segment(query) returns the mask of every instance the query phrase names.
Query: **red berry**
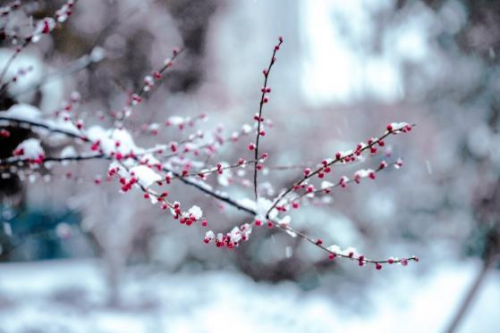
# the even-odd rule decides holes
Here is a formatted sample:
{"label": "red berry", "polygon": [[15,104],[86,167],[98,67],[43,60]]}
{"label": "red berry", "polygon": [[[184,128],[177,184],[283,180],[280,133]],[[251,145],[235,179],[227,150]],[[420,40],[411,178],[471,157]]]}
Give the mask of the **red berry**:
{"label": "red berry", "polygon": [[4,138],[6,138],[10,137],[10,133],[11,134],[8,130],[3,129],[1,130],[0,131],[0,136]]}

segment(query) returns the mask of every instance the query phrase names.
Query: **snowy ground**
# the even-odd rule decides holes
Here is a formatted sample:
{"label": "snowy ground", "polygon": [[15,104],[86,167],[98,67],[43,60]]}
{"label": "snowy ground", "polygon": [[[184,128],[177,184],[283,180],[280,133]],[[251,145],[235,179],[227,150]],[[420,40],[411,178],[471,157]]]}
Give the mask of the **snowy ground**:
{"label": "snowy ground", "polygon": [[[383,284],[370,296],[375,305],[372,312],[367,315],[348,315],[338,302],[333,302],[316,291],[304,292],[291,282],[275,285],[255,282],[237,272],[206,272],[195,275],[184,273],[169,275],[164,273],[142,274],[136,271],[129,273],[124,288],[123,307],[111,308],[105,305],[106,291],[98,261],[51,261],[25,264],[0,264],[0,332],[134,332],[373,332],[442,332],[478,268],[477,263],[472,262],[458,266],[442,266],[424,279],[409,277],[402,282]],[[500,273],[491,274],[459,332],[498,332],[500,325]]]}

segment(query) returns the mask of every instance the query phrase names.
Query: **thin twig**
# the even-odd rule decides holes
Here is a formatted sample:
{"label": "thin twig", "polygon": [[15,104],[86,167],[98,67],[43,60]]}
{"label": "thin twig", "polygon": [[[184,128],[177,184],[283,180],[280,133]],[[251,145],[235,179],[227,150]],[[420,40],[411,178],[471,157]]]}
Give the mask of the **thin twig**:
{"label": "thin twig", "polygon": [[[361,154],[365,151],[372,148],[387,137],[392,134],[396,134],[400,132],[400,130],[390,130],[388,129],[383,135],[376,139],[371,141],[370,143],[360,149],[349,154],[338,156],[330,162],[323,165],[319,167],[315,170],[305,175],[300,179],[295,182],[278,196],[275,200],[272,206],[271,206],[266,214],[266,218],[268,218],[270,213],[280,202],[284,197],[293,191],[293,189],[302,184],[309,179],[321,172],[324,168],[329,167],[337,163],[343,162],[356,156],[358,153]],[[413,127],[414,125],[410,125]]]}
{"label": "thin twig", "polygon": [[[7,72],[9,67],[10,67],[19,54],[28,46],[33,42],[33,33],[32,35],[27,37],[21,45],[21,46],[17,47],[15,51],[9,59],[3,69],[0,75],[0,83],[3,82],[3,79]],[[57,11],[53,16],[52,18],[57,21]],[[72,6],[74,6],[78,1],[79,0],[74,0]]]}
{"label": "thin twig", "polygon": [[276,54],[280,47],[283,42],[283,38],[279,36],[279,42],[274,48],[270,63],[269,62],[268,68],[263,70],[264,78],[264,83],[261,89],[261,99],[260,99],[258,116],[257,125],[257,129],[255,145],[255,150],[254,161],[255,159],[254,168],[254,175],[253,179],[254,185],[254,189],[255,201],[258,197],[258,179],[257,181],[258,168],[257,166],[259,158],[259,146],[261,134],[262,119],[262,115],[263,107],[268,101],[266,94],[270,92],[267,85],[270,72],[272,68],[276,61]]}

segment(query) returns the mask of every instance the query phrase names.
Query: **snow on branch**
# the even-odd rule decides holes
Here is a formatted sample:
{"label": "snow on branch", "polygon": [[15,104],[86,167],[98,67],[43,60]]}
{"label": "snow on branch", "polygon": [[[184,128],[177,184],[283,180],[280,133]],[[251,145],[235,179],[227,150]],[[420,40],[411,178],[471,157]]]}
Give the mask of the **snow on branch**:
{"label": "snow on branch", "polygon": [[[222,135],[222,131],[218,126],[211,137],[202,131],[167,142],[141,148],[139,134],[150,134],[154,137],[160,134],[160,123],[142,124],[138,131],[133,130],[130,118],[135,106],[145,102],[144,96],[157,85],[183,50],[175,49],[159,69],[145,76],[139,90],[131,94],[119,112],[109,112],[112,116],[111,125],[94,124],[77,117],[76,110],[81,105],[81,96],[75,92],[63,103],[61,109],[47,116],[34,106],[18,103],[0,113],[0,140],[9,140],[11,129],[18,127],[31,130],[36,136],[21,141],[11,153],[10,157],[0,160],[0,170],[2,174],[14,174],[24,167],[34,172],[51,163],[69,164],[97,160],[107,163],[107,175],[95,177],[94,183],[99,186],[103,185],[102,179],[119,186],[118,192],[124,195],[132,191],[137,191],[154,206],[166,212],[185,226],[201,225],[206,228],[210,222],[200,206],[184,207],[168,187],[174,180],[248,215],[248,222],[238,226],[232,226],[228,232],[207,231],[202,242],[215,243],[216,247],[233,249],[250,239],[254,229],[265,225],[269,228],[277,228],[291,236],[300,238],[326,253],[329,259],[340,257],[357,262],[361,266],[371,266],[378,270],[385,264],[399,264],[406,266],[409,261],[418,261],[417,257],[369,259],[352,248],[341,249],[338,245],[328,245],[320,238],[312,237],[292,226],[292,212],[317,196],[329,195],[334,188],[344,188],[349,184],[360,184],[367,180],[376,180],[378,174],[392,166],[399,169],[402,165],[402,159],[390,162],[383,161],[368,168],[359,169],[352,174],[333,177],[335,164],[351,164],[361,160],[362,155],[377,155],[388,137],[411,131],[414,125],[406,123],[390,123],[379,137],[366,140],[349,151],[338,151],[315,165],[305,168],[295,181],[273,198],[259,195],[259,189],[272,188],[272,184],[258,184],[258,171],[263,170],[263,163],[268,157],[268,153],[261,153],[261,137],[265,136],[263,110],[271,92],[268,82],[270,73],[276,62],[276,55],[284,40],[279,37],[268,66],[263,72],[264,82],[262,87],[258,113],[254,116],[256,132],[255,141],[247,147],[254,152],[254,159],[233,158],[228,161],[212,160],[227,142],[236,142],[241,138],[252,133],[253,127],[246,124],[229,136]],[[37,21],[34,29],[8,61],[0,76],[0,91],[22,76],[21,71],[9,81],[3,82],[6,71],[18,53],[28,45],[54,30],[57,22],[62,23],[71,15],[76,0],[69,0],[51,17]],[[203,114],[192,119],[179,115],[168,115],[163,127],[177,128],[181,131],[195,126],[196,122],[208,118]],[[219,188],[241,185],[254,190],[254,198],[236,198]],[[65,145],[58,155],[51,152],[50,140],[55,134],[63,136]],[[18,1],[0,9],[0,15],[7,16],[18,7]],[[280,170],[296,170],[298,166],[268,167],[269,172]],[[87,66],[89,61],[101,60],[86,57],[82,66]],[[254,165],[251,175],[245,172],[248,165]],[[235,177],[242,181],[238,184],[234,182]]]}
{"label": "snow on branch", "polygon": [[[19,54],[31,44],[39,41],[43,35],[50,34],[56,27],[58,23],[64,23],[71,15],[73,11],[73,7],[77,2],[79,0],[67,0],[66,3],[57,10],[52,17],[46,17],[40,20],[36,23],[35,28],[28,36],[24,37],[24,40],[21,45],[16,47],[15,51],[9,59],[0,74],[0,84],[4,85],[4,78],[9,68]],[[19,1],[16,1],[0,10],[2,16],[9,16],[14,10],[19,9],[21,5]],[[8,33],[4,28],[4,33],[8,35]]]}

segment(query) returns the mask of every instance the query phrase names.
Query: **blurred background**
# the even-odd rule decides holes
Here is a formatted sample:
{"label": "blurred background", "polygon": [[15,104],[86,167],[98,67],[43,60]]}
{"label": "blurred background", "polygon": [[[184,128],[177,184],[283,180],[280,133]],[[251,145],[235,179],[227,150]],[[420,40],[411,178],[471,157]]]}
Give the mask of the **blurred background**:
{"label": "blurred background", "polygon": [[[334,192],[328,200],[312,200],[292,214],[292,224],[299,230],[322,237],[326,243],[353,246],[371,258],[418,255],[421,261],[406,267],[386,267],[380,272],[343,260],[330,261],[314,246],[276,230],[255,230],[252,239],[231,252],[203,244],[204,228],[185,228],[134,193],[122,195],[115,183],[94,184],[95,177],[105,177],[110,162],[91,161],[33,169],[0,170],[0,332],[260,332],[498,332],[500,289],[500,134],[500,61],[500,1],[488,0],[352,0],[348,1],[224,0],[79,0],[68,22],[26,49],[9,68],[6,78],[27,66],[33,67],[21,81],[1,93],[0,109],[4,111],[19,102],[35,105],[48,117],[78,91],[82,98],[77,113],[90,126],[121,107],[130,92],[139,89],[145,75],[160,67],[176,46],[184,49],[164,81],[140,106],[130,126],[140,147],[181,140],[198,131],[215,140],[240,132],[258,110],[263,69],[267,66],[279,35],[285,39],[270,77],[271,95],[263,114],[273,121],[260,147],[270,155],[260,180],[264,195],[271,199],[300,175],[304,166],[312,166],[341,149],[350,149],[360,142],[383,133],[387,123],[405,121],[417,125],[410,134],[390,138],[387,143],[391,156],[404,158],[403,169],[382,171],[375,180]],[[185,206],[200,205],[215,231],[226,231],[249,220],[245,215],[178,183],[169,192]],[[2,31],[23,35],[23,29],[31,29],[31,20],[53,15],[63,1],[25,0],[21,10],[1,21]],[[239,199],[254,198],[248,180],[251,173],[237,172],[219,178],[214,186]],[[219,145],[209,164],[249,157],[247,146],[253,135]],[[34,135],[29,130],[10,128],[10,138],[0,138],[0,159],[8,158],[18,143]],[[194,126],[164,128],[165,121],[179,115],[186,124],[203,113],[208,117]],[[0,68],[4,68],[13,51],[12,38],[1,37]],[[52,137],[44,148],[53,155],[59,155],[69,142]],[[334,178],[354,173],[355,167],[337,167]]]}

